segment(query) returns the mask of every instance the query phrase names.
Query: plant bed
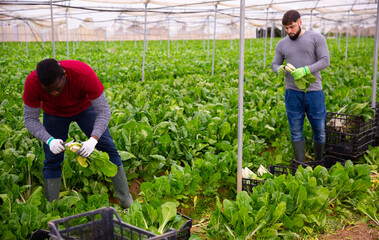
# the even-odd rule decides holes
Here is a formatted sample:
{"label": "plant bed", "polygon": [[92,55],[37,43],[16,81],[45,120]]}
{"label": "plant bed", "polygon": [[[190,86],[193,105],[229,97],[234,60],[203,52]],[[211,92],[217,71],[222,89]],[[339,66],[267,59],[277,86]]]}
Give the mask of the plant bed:
{"label": "plant bed", "polygon": [[369,145],[375,145],[376,127],[376,119],[365,121],[362,116],[356,115],[338,113],[328,112],[326,119],[326,136],[325,151],[327,155],[333,155],[342,157],[348,159],[355,160],[367,151]]}
{"label": "plant bed", "polygon": [[177,231],[171,228],[161,235],[157,235],[145,230],[123,222],[114,208],[108,207],[98,209],[86,212],[48,222],[51,239],[57,240],[66,239],[103,239],[107,240],[116,239],[120,239],[124,240],[135,239],[139,240],[146,239],[163,239],[172,240],[176,239]]}

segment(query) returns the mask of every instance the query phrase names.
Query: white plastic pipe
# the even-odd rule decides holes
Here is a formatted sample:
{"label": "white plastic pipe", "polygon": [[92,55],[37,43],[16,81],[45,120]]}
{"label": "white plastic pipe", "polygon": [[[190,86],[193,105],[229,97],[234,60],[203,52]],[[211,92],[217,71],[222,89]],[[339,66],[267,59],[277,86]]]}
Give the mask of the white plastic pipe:
{"label": "white plastic pipe", "polygon": [[245,19],[245,0],[241,0],[240,5],[240,28],[239,51],[239,84],[238,107],[238,137],[237,170],[237,193],[242,192],[242,170],[243,148],[243,108],[244,76],[244,41]]}

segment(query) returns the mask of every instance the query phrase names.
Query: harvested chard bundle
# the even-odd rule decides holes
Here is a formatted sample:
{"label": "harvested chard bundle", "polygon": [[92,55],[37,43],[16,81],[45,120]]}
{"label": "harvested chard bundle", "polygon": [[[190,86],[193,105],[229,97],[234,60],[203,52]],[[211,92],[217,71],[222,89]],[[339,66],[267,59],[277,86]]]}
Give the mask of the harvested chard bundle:
{"label": "harvested chard bundle", "polygon": [[[311,74],[309,74],[299,79],[294,79],[294,82],[297,87],[305,92],[306,92],[306,90],[310,85],[316,81],[316,78]],[[285,69],[290,73],[296,69],[292,64],[288,63],[287,62]]]}
{"label": "harvested chard bundle", "polygon": [[[77,157],[78,163],[84,168],[88,168],[92,172],[94,173],[101,172],[106,176],[110,177],[114,177],[117,173],[117,166],[109,160],[109,158],[108,154],[95,149],[89,157],[85,158],[84,159],[81,155]],[[76,153],[82,146],[81,144],[77,142],[72,142],[74,143],[70,143],[68,147],[72,152]]]}

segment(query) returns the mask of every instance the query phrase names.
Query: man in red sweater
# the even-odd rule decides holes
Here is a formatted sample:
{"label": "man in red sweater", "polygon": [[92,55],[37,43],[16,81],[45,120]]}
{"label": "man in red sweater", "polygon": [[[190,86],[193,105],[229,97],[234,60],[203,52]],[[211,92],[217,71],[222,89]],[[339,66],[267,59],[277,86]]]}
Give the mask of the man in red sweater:
{"label": "man in red sweater", "polygon": [[[38,139],[44,142],[43,146],[45,154],[45,158],[43,171],[45,195],[49,202],[59,198],[61,182],[61,164],[64,158],[64,141],[68,136],[69,126],[74,120],[89,139],[82,143],[82,147],[77,153],[83,157],[88,157],[96,147],[99,150],[108,153],[111,162],[118,166],[118,171],[115,177],[111,178],[117,195],[120,200],[120,205],[125,208],[129,207],[133,200],[129,192],[127,180],[121,159],[116,149],[108,128],[111,112],[104,91],[104,87],[91,67],[82,62],[73,60],[57,61],[53,59],[45,59],[37,64],[37,69],[27,76],[24,88],[23,98],[24,102],[24,123],[27,129]],[[43,111],[43,126],[39,120],[41,107]]]}

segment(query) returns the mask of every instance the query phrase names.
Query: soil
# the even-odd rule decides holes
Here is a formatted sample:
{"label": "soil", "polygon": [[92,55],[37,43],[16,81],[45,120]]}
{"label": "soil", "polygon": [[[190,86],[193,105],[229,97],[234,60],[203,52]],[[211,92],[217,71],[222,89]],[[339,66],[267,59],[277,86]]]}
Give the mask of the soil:
{"label": "soil", "polygon": [[[337,230],[333,232],[320,236],[314,239],[323,240],[379,240],[379,227],[375,228],[362,223],[363,224],[359,224],[352,226],[347,226],[343,229]],[[191,234],[196,234],[203,239],[207,239],[206,230],[206,226],[201,223],[195,223],[195,227],[192,227]]]}
{"label": "soil", "polygon": [[358,225],[350,226],[346,226],[344,229],[338,230],[334,232],[326,234],[320,237],[319,239],[326,240],[378,240],[379,238],[379,232],[378,227],[376,228],[371,227],[366,224],[356,224]]}
{"label": "soil", "polygon": [[133,199],[136,199],[138,195],[140,192],[140,186],[144,181],[142,177],[141,177],[134,179],[132,182],[130,188],[129,186],[129,191],[131,195],[132,193]]}

